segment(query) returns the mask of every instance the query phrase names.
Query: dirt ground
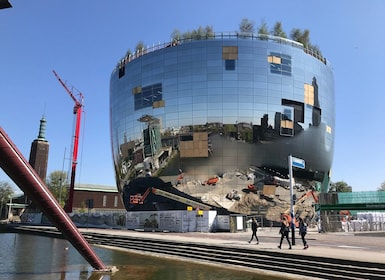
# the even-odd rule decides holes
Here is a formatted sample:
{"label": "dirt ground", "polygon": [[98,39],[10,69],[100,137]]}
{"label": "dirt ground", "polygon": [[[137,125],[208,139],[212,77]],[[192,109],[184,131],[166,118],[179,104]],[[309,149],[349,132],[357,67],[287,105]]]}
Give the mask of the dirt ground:
{"label": "dirt ground", "polygon": [[[222,207],[234,212],[249,215],[263,215],[268,220],[279,222],[282,213],[290,213],[290,191],[289,184],[285,182],[267,186],[262,184],[254,185],[255,179],[239,172],[225,173],[218,180],[215,184],[208,184],[207,181],[199,181],[189,180],[185,177],[181,184],[177,185],[177,189],[195,197],[200,198],[203,202]],[[313,206],[317,198],[317,194],[312,191],[312,187],[296,183],[293,188],[293,193],[296,197],[296,203],[294,207],[295,214],[310,221],[315,215]]]}

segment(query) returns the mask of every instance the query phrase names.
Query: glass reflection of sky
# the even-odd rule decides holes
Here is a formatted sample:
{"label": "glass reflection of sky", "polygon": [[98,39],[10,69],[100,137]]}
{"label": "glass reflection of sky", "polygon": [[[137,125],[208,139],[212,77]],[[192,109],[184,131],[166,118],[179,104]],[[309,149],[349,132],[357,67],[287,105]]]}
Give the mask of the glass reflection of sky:
{"label": "glass reflection of sky", "polygon": [[[175,47],[170,47],[147,53],[125,64],[125,73],[120,79],[115,71],[112,75],[110,97],[112,142],[114,155],[121,154],[120,146],[130,141],[138,143],[144,140],[143,134],[148,124],[137,121],[144,115],[150,115],[160,120],[160,132],[165,137],[183,129],[190,132],[201,130],[209,124],[229,125],[228,127],[231,137],[247,137],[247,141],[258,142],[257,134],[266,130],[271,136],[278,131],[277,137],[284,137],[287,141],[291,134],[279,135],[280,116],[285,115],[287,120],[293,121],[294,108],[282,103],[283,99],[304,104],[304,84],[312,84],[312,79],[317,76],[322,126],[318,126],[319,134],[325,136],[329,150],[326,166],[331,165],[333,134],[325,135],[324,127],[328,126],[334,129],[334,86],[333,73],[327,65],[297,47],[265,40],[233,40],[227,38],[185,42]],[[238,57],[235,61],[234,70],[226,70],[226,64],[222,54],[222,46],[238,46]],[[314,107],[305,105],[303,123],[296,124],[297,134],[312,127]],[[268,55],[273,55],[281,58],[282,65],[268,63]],[[139,86],[145,89],[142,97],[133,93],[132,89]],[[164,106],[156,107],[151,106],[152,102],[164,100]],[[245,123],[255,128],[238,127],[232,132],[230,128]]]}

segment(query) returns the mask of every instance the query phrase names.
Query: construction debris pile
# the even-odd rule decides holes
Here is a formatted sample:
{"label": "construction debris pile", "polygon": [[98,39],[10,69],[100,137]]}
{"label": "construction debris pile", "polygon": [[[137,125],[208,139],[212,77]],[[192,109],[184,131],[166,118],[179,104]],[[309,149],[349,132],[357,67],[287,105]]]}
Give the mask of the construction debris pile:
{"label": "construction debris pile", "polygon": [[[226,173],[221,176],[214,176],[206,181],[199,181],[189,180],[185,177],[176,187],[181,191],[186,193],[192,196],[200,198],[203,202],[216,206],[225,208],[232,212],[248,215],[263,215],[267,220],[279,222],[282,214],[290,216],[290,184],[289,180],[275,177],[266,184],[266,180],[257,179],[253,174],[247,174],[239,172]],[[315,191],[312,182],[304,182],[298,183],[293,182],[294,206],[294,214],[309,221],[315,217],[315,210],[314,204],[318,203],[318,195]]]}

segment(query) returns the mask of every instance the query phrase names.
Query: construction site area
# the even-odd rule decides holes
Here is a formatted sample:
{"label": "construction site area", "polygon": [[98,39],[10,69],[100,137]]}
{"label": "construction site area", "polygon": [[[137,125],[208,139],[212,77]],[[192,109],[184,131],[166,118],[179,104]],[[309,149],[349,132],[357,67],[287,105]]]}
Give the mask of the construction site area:
{"label": "construction site area", "polygon": [[[259,177],[257,172],[244,173],[240,172],[228,172],[218,176],[214,176],[205,181],[191,180],[182,173],[172,182],[166,182],[157,177],[148,177],[137,178],[124,187],[123,198],[127,213],[126,227],[134,229],[141,228],[146,229],[180,231],[192,231],[205,229],[204,231],[226,230],[233,231],[245,229],[248,218],[255,215],[263,225],[278,224],[285,215],[291,222],[291,203],[293,203],[293,212],[295,217],[304,219],[308,224],[313,223],[317,215],[315,210],[318,203],[318,193],[310,182],[292,182],[293,202],[291,200],[290,181],[277,176],[264,175]],[[172,225],[172,229],[160,224],[168,219],[168,226]]]}
{"label": "construction site area", "polygon": [[[276,176],[271,176],[260,178],[256,178],[254,174],[247,174],[239,172],[224,173],[221,177],[217,176],[202,182],[185,179],[175,187],[185,193],[200,199],[207,204],[213,205],[227,209],[231,212],[251,216],[255,215],[264,217],[268,221],[280,222],[282,215],[290,216],[291,204],[289,179],[283,179]],[[315,189],[315,186],[308,182],[303,183],[293,182],[294,214],[297,216],[310,221],[316,216],[315,210],[315,206],[318,202],[318,194]]]}

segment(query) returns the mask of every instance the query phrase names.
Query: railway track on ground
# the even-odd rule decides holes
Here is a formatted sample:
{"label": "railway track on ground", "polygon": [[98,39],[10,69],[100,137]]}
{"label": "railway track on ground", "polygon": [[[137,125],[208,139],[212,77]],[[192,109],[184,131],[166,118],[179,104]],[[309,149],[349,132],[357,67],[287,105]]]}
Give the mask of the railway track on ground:
{"label": "railway track on ground", "polygon": [[[313,278],[322,279],[385,279],[385,264],[381,263],[372,263],[338,259],[295,254],[257,249],[242,248],[229,245],[212,245],[207,243],[170,241],[153,238],[149,238],[133,237],[125,235],[115,235],[92,232],[82,233],[85,238],[91,245],[100,246],[107,246],[137,252],[151,254],[159,256],[170,256],[187,261],[192,260],[207,264],[209,263],[218,265],[231,266],[235,267],[282,273],[293,277],[297,275]],[[14,232],[21,233],[38,234],[51,237],[60,238],[64,237],[54,228],[48,228],[37,229],[36,227],[30,228],[24,226],[22,227],[16,227]]]}

